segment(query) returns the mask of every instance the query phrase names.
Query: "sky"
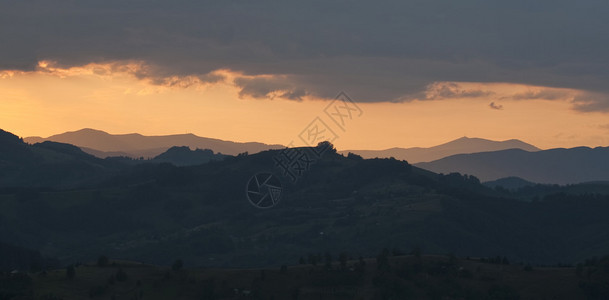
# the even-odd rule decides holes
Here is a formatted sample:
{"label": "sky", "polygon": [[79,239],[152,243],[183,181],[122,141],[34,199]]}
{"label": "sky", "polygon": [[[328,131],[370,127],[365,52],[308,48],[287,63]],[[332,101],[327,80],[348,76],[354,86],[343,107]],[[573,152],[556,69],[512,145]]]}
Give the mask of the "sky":
{"label": "sky", "polygon": [[[464,136],[498,140],[519,139],[542,148],[609,145],[609,1],[534,1],[450,0],[360,1],[75,1],[59,0],[55,1],[0,1],[0,128],[22,136],[46,136],[89,127],[116,134],[137,132],[148,135],[187,133],[227,140],[302,145],[301,134],[319,119],[333,134],[338,149],[384,149],[394,147],[432,146]],[[340,102],[333,100],[344,91],[357,111],[335,124]]]}

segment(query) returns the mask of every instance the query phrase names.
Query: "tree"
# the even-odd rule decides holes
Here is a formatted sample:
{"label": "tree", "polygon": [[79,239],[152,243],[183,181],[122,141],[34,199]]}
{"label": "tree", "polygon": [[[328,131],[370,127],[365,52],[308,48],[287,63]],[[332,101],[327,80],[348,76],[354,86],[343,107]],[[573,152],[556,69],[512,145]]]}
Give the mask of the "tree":
{"label": "tree", "polygon": [[324,258],[325,256],[325,268],[329,270],[330,268],[331,270],[332,259],[332,255],[328,252],[326,252]]}
{"label": "tree", "polygon": [[317,256],[314,254],[308,254],[308,263],[314,266],[318,265],[317,264]]}
{"label": "tree", "polygon": [[323,142],[319,142],[316,147],[318,152],[323,152],[327,151],[330,153],[336,153],[336,149],[332,143],[328,141],[321,141]]}
{"label": "tree", "polygon": [[98,258],[97,262],[97,266],[102,267],[104,267],[108,265],[109,261],[108,257],[102,255]]}
{"label": "tree", "polygon": [[348,256],[346,252],[342,252],[339,254],[339,258],[340,266],[342,270],[346,270],[347,268],[347,264]]}
{"label": "tree", "polygon": [[385,249],[377,256],[376,260],[377,264],[377,268],[380,270],[388,270],[389,268],[389,262],[388,257],[389,251],[386,249]]}
{"label": "tree", "polygon": [[173,264],[172,266],[172,270],[177,271],[181,270],[183,267],[183,261],[181,259],[177,259]]}
{"label": "tree", "polygon": [[128,278],[127,274],[126,274],[122,268],[119,268],[119,269],[116,274],[116,280],[120,282],[123,282],[127,280]]}
{"label": "tree", "polygon": [[362,156],[356,154],[351,152],[350,151],[347,155],[348,160],[349,159],[356,160],[363,160]]}
{"label": "tree", "polygon": [[415,247],[411,252],[411,254],[415,256],[416,258],[420,258],[422,253],[422,252],[420,247]]}
{"label": "tree", "polygon": [[361,255],[359,258],[359,261],[357,265],[356,269],[361,272],[364,272],[365,270],[366,263],[363,257]]}
{"label": "tree", "polygon": [[66,275],[67,279],[68,279],[72,280],[75,276],[75,269],[74,265],[70,265],[66,267]]}

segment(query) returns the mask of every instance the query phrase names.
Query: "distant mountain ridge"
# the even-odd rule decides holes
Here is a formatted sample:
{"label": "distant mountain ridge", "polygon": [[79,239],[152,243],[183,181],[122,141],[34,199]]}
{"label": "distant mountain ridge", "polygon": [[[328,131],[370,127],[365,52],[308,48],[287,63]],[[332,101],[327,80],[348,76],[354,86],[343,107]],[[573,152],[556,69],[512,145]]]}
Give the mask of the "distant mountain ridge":
{"label": "distant mountain ridge", "polygon": [[27,144],[15,135],[0,129],[0,187],[19,187],[26,186],[45,187],[49,186],[60,187],[74,187],[96,181],[115,173],[119,172],[122,166],[113,162],[98,158],[84,152],[77,147],[69,144],[46,141],[31,145]]}
{"label": "distant mountain ridge", "polygon": [[531,182],[518,177],[505,177],[507,178],[502,178],[492,181],[488,181],[483,183],[484,185],[492,188],[501,187],[510,190],[517,190],[521,188],[532,186],[536,186],[536,183]]}
{"label": "distant mountain ridge", "polygon": [[153,136],[145,136],[137,133],[127,134],[110,134],[106,132],[87,128],[76,131],[68,132],[51,136],[46,138],[36,137],[28,137],[24,139],[25,142],[33,144],[45,141],[52,141],[71,144],[79,147],[84,151],[93,155],[103,158],[111,156],[123,156],[152,158],[159,155],[174,146],[187,146],[192,148],[209,149],[223,154],[234,155],[245,152],[254,153],[266,150],[283,148],[284,146],[275,144],[271,145],[255,142],[248,142],[244,143],[227,141],[218,139],[200,137],[193,134],[184,134]]}
{"label": "distant mountain ridge", "polygon": [[532,152],[542,150],[532,145],[516,139],[501,141],[495,141],[479,138],[473,138],[463,137],[437,146],[426,148],[419,147],[407,148],[392,148],[384,150],[351,150],[339,151],[344,154],[351,152],[357,154],[365,158],[373,158],[377,157],[382,158],[389,157],[393,157],[399,160],[406,160],[410,163],[428,162],[453,155],[503,150],[510,149],[520,149]]}
{"label": "distant mountain ridge", "polygon": [[447,173],[456,172],[473,175],[484,181],[491,181],[507,177],[519,177],[525,180],[537,183],[556,184],[567,184],[597,181],[609,181],[609,147],[590,148],[586,147],[577,147],[568,149],[561,148],[530,152],[519,149],[513,149],[480,153],[455,155],[430,162],[414,164],[417,166],[438,173]]}
{"label": "distant mountain ridge", "polygon": [[[212,163],[178,167],[171,164],[142,160],[132,164],[121,164],[121,159],[100,159],[84,153],[74,146],[52,142],[30,145],[23,142],[17,137],[0,131],[0,235],[13,245],[38,250],[43,254],[61,259],[62,265],[80,261],[92,261],[102,253],[107,256],[169,265],[178,257],[193,266],[217,266],[234,267],[277,266],[298,260],[301,255],[326,251],[374,255],[380,249],[413,249],[418,246],[432,253],[454,253],[461,256],[486,257],[500,253],[509,257],[511,261],[539,263],[578,262],[585,258],[609,253],[606,233],[609,226],[609,189],[606,185],[574,187],[576,194],[563,193],[571,188],[537,186],[517,199],[508,191],[484,187],[475,177],[456,174],[439,175],[394,159],[362,159],[356,156],[345,157],[329,150],[294,183],[273,168],[273,161],[282,150],[270,150],[251,155],[228,157]],[[266,170],[276,173],[285,185],[290,196],[271,209],[255,209],[247,199],[246,185],[253,175]],[[177,146],[163,156],[189,159],[187,155],[212,154]],[[558,164],[568,165],[563,156],[555,156]],[[519,150],[505,150],[509,152],[539,153]],[[605,191],[598,196],[589,191]],[[536,197],[542,201],[522,201]]]}
{"label": "distant mountain ridge", "polygon": [[186,146],[177,147],[179,146],[174,146],[163,153],[154,158],[151,162],[165,162],[174,164],[176,166],[183,166],[198,165],[206,163],[213,160],[217,161],[222,159],[226,157],[226,155],[218,154],[214,154],[213,150],[205,149],[198,149],[192,150]]}

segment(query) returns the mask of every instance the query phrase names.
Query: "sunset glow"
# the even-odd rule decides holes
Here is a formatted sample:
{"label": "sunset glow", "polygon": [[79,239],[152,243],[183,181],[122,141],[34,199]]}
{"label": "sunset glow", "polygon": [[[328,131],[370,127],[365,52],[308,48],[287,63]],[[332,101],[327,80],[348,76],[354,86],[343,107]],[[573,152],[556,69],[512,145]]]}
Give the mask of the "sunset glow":
{"label": "sunset glow", "polygon": [[[41,61],[35,71],[4,71],[0,73],[0,113],[5,128],[22,136],[45,136],[83,128],[97,128],[113,133],[139,133],[149,135],[187,133],[236,141],[256,141],[288,145],[292,141],[298,145],[297,135],[312,119],[323,114],[323,110],[330,100],[307,96],[301,101],[289,100],[281,97],[280,90],[273,99],[240,95],[240,90],[233,82],[244,74],[228,70],[220,70],[210,73],[219,79],[214,82],[205,82],[193,77],[169,77],[157,82],[147,77],[138,78],[137,74],[145,73],[147,66],[140,62],[93,63],[77,67],[61,68],[48,61]],[[582,91],[503,83],[439,82],[429,86],[422,99],[410,99],[399,103],[379,102],[358,104],[364,112],[362,117],[353,119],[335,143],[340,149],[381,149],[395,147],[432,146],[462,136],[479,137],[497,140],[518,138],[543,148],[608,145],[609,141],[607,134],[608,114],[596,112],[578,112],[573,109],[572,99]],[[553,99],[543,99],[544,94],[553,95]],[[359,95],[350,94],[356,102]]]}

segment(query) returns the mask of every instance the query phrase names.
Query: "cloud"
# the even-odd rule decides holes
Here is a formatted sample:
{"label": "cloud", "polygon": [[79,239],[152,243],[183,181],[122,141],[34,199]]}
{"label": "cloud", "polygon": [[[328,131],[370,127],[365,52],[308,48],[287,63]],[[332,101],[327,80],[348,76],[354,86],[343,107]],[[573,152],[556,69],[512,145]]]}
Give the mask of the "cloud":
{"label": "cloud", "polygon": [[276,97],[280,97],[285,99],[301,101],[303,97],[307,95],[306,90],[293,86],[288,78],[284,77],[270,76],[272,77],[266,76],[262,77],[237,77],[234,81],[235,85],[240,88],[239,97],[246,97],[274,99]]}
{"label": "cloud", "polygon": [[597,93],[579,93],[574,97],[572,101],[574,105],[574,109],[581,112],[609,112],[609,95],[605,94]]}
{"label": "cloud", "polygon": [[521,93],[517,93],[509,97],[514,100],[540,100],[538,99],[547,100],[563,100],[572,97],[572,91],[568,91],[559,89],[542,89],[535,91],[529,91]]}
{"label": "cloud", "polygon": [[[35,71],[64,78],[64,77],[80,75],[112,76],[113,74],[120,73],[128,74],[142,80],[146,80],[155,85],[160,85],[170,87],[179,87],[184,88],[196,85],[202,85],[223,81],[227,78],[221,73],[216,71],[205,74],[193,75],[165,75],[161,72],[156,71],[154,67],[148,65],[144,62],[134,62],[126,61],[106,63],[90,63],[82,66],[70,67],[63,67],[52,61],[40,61],[36,67]],[[0,71],[0,74],[7,76],[14,73],[16,71]],[[29,71],[20,71],[24,73]]]}
{"label": "cloud", "polygon": [[495,102],[491,102],[489,105],[490,108],[496,110],[503,110],[503,105],[495,104]]}
{"label": "cloud", "polygon": [[[35,0],[31,1],[3,1],[0,5],[0,39],[3,43],[0,53],[0,70],[35,71],[40,60],[53,61],[63,69],[96,63],[141,62],[147,66],[136,74],[154,83],[172,86],[189,86],[196,82],[208,83],[223,80],[216,71],[229,70],[248,76],[270,76],[277,79],[254,81],[249,77],[240,82],[243,95],[269,97],[274,95],[297,100],[307,96],[331,99],[341,90],[349,92],[357,102],[408,101],[424,95],[424,99],[451,99],[457,97],[487,97],[486,91],[466,90],[445,86],[426,94],[436,82],[502,82],[578,90],[598,95],[609,95],[609,36],[605,13],[609,8],[609,2],[553,0],[527,1],[396,1],[378,3],[367,1],[225,1],[214,2],[190,0],[149,2],[114,0],[99,2],[59,0],[53,2]],[[576,108],[582,111],[607,110],[608,97],[597,97],[593,101],[577,100]],[[546,99],[553,95],[522,95],[523,99]]]}
{"label": "cloud", "polygon": [[420,96],[419,100],[438,100],[456,98],[473,98],[488,97],[494,94],[494,92],[486,90],[478,89],[467,89],[463,87],[460,83],[454,82],[436,82],[427,86],[426,90]]}
{"label": "cloud", "polygon": [[609,93],[604,93],[583,91],[555,88],[537,88],[534,90],[518,93],[503,97],[500,99],[521,100],[540,100],[563,101],[567,101],[573,104],[573,109],[580,112],[609,112]]}

